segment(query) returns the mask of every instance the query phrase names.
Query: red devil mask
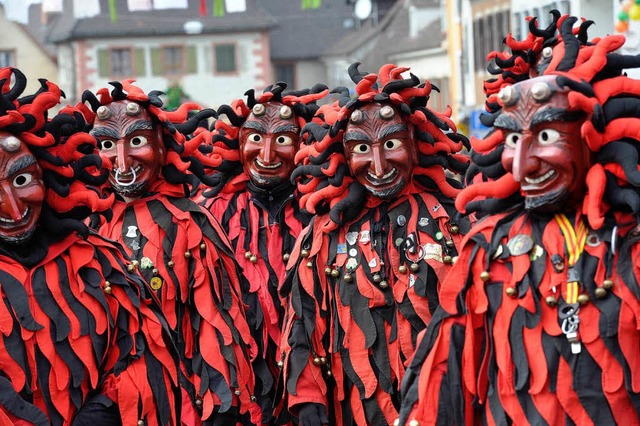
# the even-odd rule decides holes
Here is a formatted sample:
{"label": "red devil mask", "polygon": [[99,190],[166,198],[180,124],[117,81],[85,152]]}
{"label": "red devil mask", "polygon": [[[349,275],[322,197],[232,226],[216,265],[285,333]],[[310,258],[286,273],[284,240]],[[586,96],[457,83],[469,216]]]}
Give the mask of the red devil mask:
{"label": "red devil mask", "polygon": [[146,110],[136,103],[127,101],[119,101],[98,108],[93,128],[90,133],[99,140],[101,155],[109,159],[113,166],[109,181],[113,189],[122,196],[128,199],[136,198],[143,194],[158,178],[166,158],[166,151],[163,143],[161,130],[159,126],[154,124]]}
{"label": "red devil mask", "polygon": [[299,134],[300,130],[291,107],[277,102],[272,102],[264,104],[256,104],[240,131],[240,156],[245,172],[256,185],[263,188],[270,188],[288,180],[294,168],[294,157],[299,145]]}
{"label": "red devil mask", "polygon": [[410,182],[417,157],[413,135],[413,128],[409,123],[405,122],[397,110],[392,106],[373,103],[356,110],[352,113],[344,135],[345,154],[352,176],[372,194],[378,198],[389,199],[397,194]]}
{"label": "red devil mask", "polygon": [[10,243],[17,244],[27,240],[33,233],[40,216],[45,196],[45,190],[42,178],[42,171],[35,158],[23,142],[9,134],[0,131],[0,240]]}
{"label": "red devil mask", "polygon": [[589,149],[582,139],[580,130],[585,119],[584,114],[569,111],[568,90],[559,87],[556,82],[556,76],[543,76],[503,88],[498,96],[504,104],[503,114],[496,119],[495,126],[502,129],[505,136],[505,145],[502,157],[502,162],[506,170],[511,173],[516,181],[520,183],[521,192],[525,198],[525,208],[529,210],[555,212],[574,207],[584,198],[586,188],[585,177],[591,162]]}

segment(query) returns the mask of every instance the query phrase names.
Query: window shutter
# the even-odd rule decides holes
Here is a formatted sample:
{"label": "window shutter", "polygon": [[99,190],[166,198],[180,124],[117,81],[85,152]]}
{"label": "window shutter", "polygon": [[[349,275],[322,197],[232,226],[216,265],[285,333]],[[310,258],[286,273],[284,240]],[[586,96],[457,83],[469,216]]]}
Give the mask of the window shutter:
{"label": "window shutter", "polygon": [[197,73],[198,69],[197,60],[197,47],[195,46],[187,46],[186,50],[187,58],[187,73],[189,74],[193,74]]}
{"label": "window shutter", "polygon": [[215,68],[216,72],[236,72],[235,53],[235,45],[231,44],[227,44],[225,45],[215,45],[215,51],[216,61]]}
{"label": "window shutter", "polygon": [[98,69],[98,73],[100,77],[109,77],[111,73],[110,72],[110,53],[108,49],[98,49],[97,54]]}
{"label": "window shutter", "polygon": [[134,52],[135,57],[134,58],[134,64],[135,62],[134,68],[136,76],[146,76],[146,69],[145,52],[145,48],[136,48]]}
{"label": "window shutter", "polygon": [[163,71],[162,54],[161,48],[155,47],[151,49],[152,74],[152,75],[156,76],[163,75]]}

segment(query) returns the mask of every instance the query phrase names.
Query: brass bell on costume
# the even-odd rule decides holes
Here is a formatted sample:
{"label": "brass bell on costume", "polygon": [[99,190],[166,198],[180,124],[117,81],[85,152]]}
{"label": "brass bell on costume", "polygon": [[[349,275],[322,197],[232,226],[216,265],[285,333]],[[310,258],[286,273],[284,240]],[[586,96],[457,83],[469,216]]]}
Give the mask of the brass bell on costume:
{"label": "brass bell on costume", "polygon": [[256,255],[252,255],[249,259],[251,263],[257,263],[258,259]]}
{"label": "brass bell on costume", "polygon": [[250,258],[252,255],[251,251],[246,251],[244,256],[245,256],[246,259],[250,259]]}
{"label": "brass bell on costume", "polygon": [[450,228],[450,232],[453,234],[457,234],[459,231],[459,227],[456,225],[451,225]]}
{"label": "brass bell on costume", "polygon": [[386,280],[383,280],[379,283],[379,287],[383,289],[385,289],[389,287],[389,285],[387,281]]}
{"label": "brass bell on costume", "polygon": [[200,249],[203,250],[207,249],[206,248],[206,245],[203,241],[200,245]]}
{"label": "brass bell on costume", "polygon": [[373,275],[372,279],[374,283],[379,283],[383,280],[382,279],[381,275],[376,273],[376,274]]}
{"label": "brass bell on costume", "polygon": [[130,272],[131,272],[135,271],[139,264],[140,263],[136,260],[132,260],[130,264],[127,266],[127,270]]}
{"label": "brass bell on costume", "polygon": [[398,268],[399,272],[403,274],[405,274],[407,271],[407,267],[404,265],[400,265]]}
{"label": "brass bell on costume", "polygon": [[188,259],[189,258],[191,257],[191,253],[188,251],[184,253],[184,257]]}
{"label": "brass bell on costume", "polygon": [[598,298],[603,298],[607,295],[607,291],[606,289],[601,287],[597,287],[594,292],[595,292],[595,296]]}
{"label": "brass bell on costume", "polygon": [[445,255],[443,258],[443,262],[446,264],[452,264],[453,262],[452,257],[448,255]]}
{"label": "brass bell on costume", "polygon": [[325,275],[331,275],[332,270],[333,269],[328,266],[324,269]]}
{"label": "brass bell on costume", "polygon": [[333,269],[330,273],[333,278],[337,278],[340,274],[339,270],[335,269]]}
{"label": "brass bell on costume", "polygon": [[301,257],[305,258],[309,256],[309,251],[305,249],[302,249],[300,253]]}
{"label": "brass bell on costume", "polygon": [[347,273],[345,273],[344,276],[344,281],[347,282],[352,282],[353,279],[351,274]]}
{"label": "brass bell on costume", "polygon": [[490,273],[487,271],[482,271],[480,275],[480,279],[485,282],[489,280],[490,278]]}
{"label": "brass bell on costume", "polygon": [[552,296],[547,296],[545,299],[545,303],[550,307],[554,307],[556,306],[558,301],[557,301],[556,297],[551,295]]}
{"label": "brass bell on costume", "polygon": [[167,265],[169,268],[173,268],[175,264],[171,259],[167,264]]}
{"label": "brass bell on costume", "polygon": [[320,357],[315,357],[313,360],[313,364],[317,366],[320,366],[321,365],[321,361]]}
{"label": "brass bell on costume", "polygon": [[313,263],[310,261],[309,260],[306,264],[308,268],[312,268],[313,267]]}
{"label": "brass bell on costume", "polygon": [[586,304],[590,301],[590,297],[586,294],[583,293],[578,296],[577,300],[580,305],[584,305]]}
{"label": "brass bell on costume", "polygon": [[289,260],[290,256],[290,254],[286,253],[284,254],[283,255],[283,259],[286,263]]}
{"label": "brass bell on costume", "polygon": [[410,265],[410,270],[413,272],[417,272],[419,269],[419,265],[415,262]]}
{"label": "brass bell on costume", "polygon": [[111,294],[112,290],[111,286],[109,281],[105,281],[104,292],[107,294]]}
{"label": "brass bell on costume", "polygon": [[603,288],[608,290],[612,288],[614,284],[613,280],[609,279],[605,279],[602,284]]}
{"label": "brass bell on costume", "polygon": [[234,393],[236,396],[240,396],[241,394],[241,393],[240,389],[236,389],[234,392]]}
{"label": "brass bell on costume", "polygon": [[517,291],[516,288],[512,287],[507,287],[505,291],[508,296],[510,297],[514,297],[517,295]]}

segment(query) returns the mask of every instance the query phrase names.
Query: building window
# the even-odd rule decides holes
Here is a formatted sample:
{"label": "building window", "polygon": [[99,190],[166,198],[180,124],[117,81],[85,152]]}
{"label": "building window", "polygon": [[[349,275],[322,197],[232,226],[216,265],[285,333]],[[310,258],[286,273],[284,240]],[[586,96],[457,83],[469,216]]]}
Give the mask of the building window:
{"label": "building window", "polygon": [[220,44],[215,46],[215,73],[230,73],[236,71],[236,48],[235,44]]}
{"label": "building window", "polygon": [[486,71],[486,60],[487,55],[492,51],[502,51],[504,38],[509,33],[510,21],[510,12],[507,10],[476,18],[473,23],[474,51],[475,71]]}
{"label": "building window", "polygon": [[172,46],[168,47],[163,47],[163,69],[165,74],[184,74],[184,69],[185,59],[184,50],[182,46]]}
{"label": "building window", "polygon": [[110,50],[110,55],[111,75],[116,76],[129,76],[133,75],[132,60],[132,53],[131,49],[127,48],[116,48]]}
{"label": "building window", "polygon": [[11,50],[0,50],[0,67],[4,68],[5,67],[16,66],[15,61],[15,51]]}
{"label": "building window", "polygon": [[295,89],[295,71],[294,64],[290,63],[280,63],[275,65],[275,73],[276,81],[282,81],[286,83],[289,89]]}

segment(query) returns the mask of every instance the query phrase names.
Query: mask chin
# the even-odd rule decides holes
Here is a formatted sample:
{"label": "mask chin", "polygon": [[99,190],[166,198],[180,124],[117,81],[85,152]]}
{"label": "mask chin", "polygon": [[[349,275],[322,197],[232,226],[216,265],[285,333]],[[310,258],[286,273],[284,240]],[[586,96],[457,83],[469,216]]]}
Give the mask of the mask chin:
{"label": "mask chin", "polygon": [[132,185],[124,186],[119,185],[112,182],[112,187],[115,192],[120,195],[124,197],[130,198],[139,196],[145,192],[147,188],[147,181],[142,181],[144,182],[139,182]]}
{"label": "mask chin", "polygon": [[33,235],[35,231],[35,225],[28,230],[22,234],[14,236],[8,236],[0,235],[0,241],[3,243],[13,245],[20,245],[25,243],[30,240]]}
{"label": "mask chin", "polygon": [[407,183],[403,180],[396,185],[392,187],[381,190],[376,190],[369,186],[366,186],[367,191],[376,197],[382,199],[389,199],[395,196],[403,190]]}
{"label": "mask chin", "polygon": [[257,186],[261,188],[268,188],[276,186],[280,184],[286,180],[280,176],[266,177],[258,174],[252,171],[250,175],[253,183]]}
{"label": "mask chin", "polygon": [[536,197],[529,197],[525,198],[525,210],[548,213],[552,213],[562,211],[564,208],[569,207],[570,194],[563,190]]}

